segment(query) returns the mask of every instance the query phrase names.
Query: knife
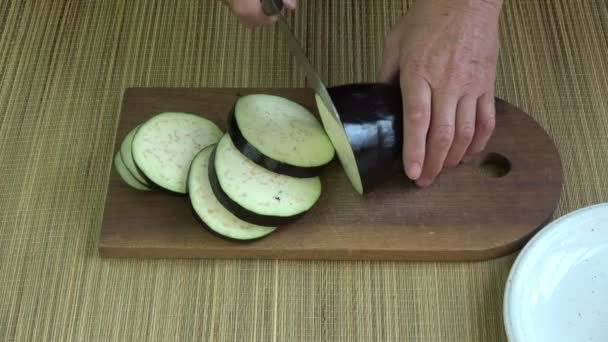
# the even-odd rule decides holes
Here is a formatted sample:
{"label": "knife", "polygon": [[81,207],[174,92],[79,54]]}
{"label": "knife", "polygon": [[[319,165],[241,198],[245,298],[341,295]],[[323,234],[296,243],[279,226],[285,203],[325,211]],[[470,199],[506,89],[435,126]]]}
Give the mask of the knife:
{"label": "knife", "polygon": [[282,13],[283,4],[282,0],[261,0],[263,12],[268,16],[278,16],[278,24],[286,39],[291,52],[302,67],[306,76],[311,83],[313,89],[336,121],[341,124],[338,114],[325,85],[321,79],[318,73],[308,59],[295,36],[290,29]]}

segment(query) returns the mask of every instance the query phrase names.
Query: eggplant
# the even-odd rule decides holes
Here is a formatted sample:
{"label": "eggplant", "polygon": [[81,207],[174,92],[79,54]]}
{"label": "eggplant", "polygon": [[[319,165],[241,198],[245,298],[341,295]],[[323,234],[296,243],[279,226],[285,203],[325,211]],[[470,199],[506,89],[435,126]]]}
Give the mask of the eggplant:
{"label": "eggplant", "polygon": [[121,143],[119,152],[122,160],[125,166],[135,179],[149,188],[150,184],[146,178],[142,173],[137,167],[133,159],[132,152],[132,144],[133,138],[138,129],[141,125],[138,125],[127,134]]}
{"label": "eggplant", "polygon": [[229,116],[228,123],[228,131],[234,144],[239,151],[255,163],[271,171],[288,176],[302,178],[316,177],[320,174],[322,167],[334,159],[335,151],[320,122],[308,109],[293,101],[279,96],[263,94],[250,94],[239,98]]}
{"label": "eggplant", "polygon": [[114,165],[118,174],[123,180],[126,184],[133,188],[137,190],[144,191],[150,191],[150,188],[146,185],[138,181],[130,172],[125,165],[122,159],[120,152],[117,152],[114,157]]}
{"label": "eggplant", "polygon": [[142,175],[151,186],[173,194],[182,195],[187,193],[187,175],[193,158],[201,150],[209,145],[216,144],[223,133],[216,124],[207,119],[193,114],[172,112],[158,114],[141,124],[134,135],[132,143],[132,153],[134,164]]}
{"label": "eggplant", "polygon": [[335,117],[323,104],[320,98],[316,96],[317,105],[324,126],[335,148],[342,166],[352,185],[359,194],[367,193],[394,175],[404,172],[402,160],[403,126],[403,112],[401,91],[398,85],[380,83],[359,83],[336,86],[328,88],[328,92],[336,109],[340,122]]}
{"label": "eggplant", "polygon": [[268,170],[254,163],[241,153],[233,144],[229,134],[225,134],[220,140],[217,146],[213,151],[209,165],[209,179],[211,187],[218,201],[228,210],[243,221],[262,226],[279,226],[288,224],[298,219],[307,213],[319,199],[321,192],[321,182],[319,177],[305,178],[299,178],[278,174]]}
{"label": "eggplant", "polygon": [[188,193],[193,211],[197,220],[214,233],[229,240],[248,241],[256,240],[266,236],[273,232],[277,228],[256,225],[246,222],[240,219],[227,210],[217,199],[211,187],[208,171],[212,153],[217,145],[210,145],[199,152],[192,161],[188,177]]}

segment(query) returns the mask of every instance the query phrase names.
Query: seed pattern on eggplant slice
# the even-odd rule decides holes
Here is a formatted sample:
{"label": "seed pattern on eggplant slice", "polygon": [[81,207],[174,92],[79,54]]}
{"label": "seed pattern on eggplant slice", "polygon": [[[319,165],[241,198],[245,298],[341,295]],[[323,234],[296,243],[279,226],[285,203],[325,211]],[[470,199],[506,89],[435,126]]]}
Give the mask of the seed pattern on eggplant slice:
{"label": "seed pattern on eggplant slice", "polygon": [[300,178],[306,178],[319,176],[324,166],[308,167],[302,167],[290,165],[273,159],[267,156],[260,151],[246,140],[238,126],[235,118],[234,111],[232,111],[228,120],[228,131],[235,146],[242,154],[255,163],[271,171],[289,176]]}
{"label": "seed pattern on eggplant slice", "polygon": [[215,151],[216,155],[214,165],[221,188],[230,198],[244,208],[260,215],[283,217],[289,217],[306,212],[314,205],[321,195],[321,182],[319,177],[307,178],[298,178],[282,175],[265,169],[254,163],[237,150],[227,133],[221,138]]}
{"label": "seed pattern on eggplant slice", "polygon": [[279,162],[296,167],[306,168],[323,166],[328,163],[334,158],[335,152],[332,144],[319,120],[305,107],[298,103],[283,97],[265,94],[252,94],[240,97],[235,104],[233,117],[239,130],[248,143],[267,157]]}
{"label": "seed pattern on eggplant slice", "polygon": [[195,157],[192,163],[188,178],[188,192],[192,206],[197,216],[204,222],[206,226],[216,233],[231,239],[242,240],[249,240],[261,238],[273,232],[277,227],[269,227],[251,224],[238,218],[229,211],[219,202],[211,188],[208,172],[210,158],[215,146],[213,145],[205,148]]}
{"label": "seed pattern on eggplant slice", "polygon": [[165,189],[177,193],[185,194],[187,192],[186,183],[187,176],[191,161],[198,152],[209,145],[217,143],[223,132],[212,122],[202,117],[192,114],[171,112],[158,114],[141,125],[133,139],[132,151],[135,164],[150,181]]}

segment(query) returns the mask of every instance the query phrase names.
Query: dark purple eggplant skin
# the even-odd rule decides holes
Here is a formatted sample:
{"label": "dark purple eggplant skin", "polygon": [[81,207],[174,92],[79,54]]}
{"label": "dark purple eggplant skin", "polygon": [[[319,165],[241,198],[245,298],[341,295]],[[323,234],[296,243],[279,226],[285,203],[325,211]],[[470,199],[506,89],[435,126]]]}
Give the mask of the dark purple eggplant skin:
{"label": "dark purple eggplant skin", "polygon": [[314,167],[299,167],[278,161],[265,155],[248,142],[241,132],[236,119],[235,113],[233,107],[228,119],[228,132],[236,148],[249,159],[258,165],[266,169],[276,173],[298,178],[307,178],[319,176],[324,166]]}
{"label": "dark purple eggplant skin", "polygon": [[328,92],[337,110],[354,153],[362,183],[364,192],[368,192],[391,177],[401,173],[405,177],[402,159],[403,129],[403,107],[401,91],[399,85],[384,83],[356,83],[337,86],[328,88]]}
{"label": "dark purple eggplant skin", "polygon": [[257,225],[270,227],[287,225],[304,216],[307,212],[304,212],[297,215],[286,217],[271,216],[258,214],[243,207],[229,197],[222,188],[216,173],[215,162],[216,149],[214,149],[210,157],[209,168],[209,179],[212,190],[218,201],[229,211],[235,216],[244,221]]}

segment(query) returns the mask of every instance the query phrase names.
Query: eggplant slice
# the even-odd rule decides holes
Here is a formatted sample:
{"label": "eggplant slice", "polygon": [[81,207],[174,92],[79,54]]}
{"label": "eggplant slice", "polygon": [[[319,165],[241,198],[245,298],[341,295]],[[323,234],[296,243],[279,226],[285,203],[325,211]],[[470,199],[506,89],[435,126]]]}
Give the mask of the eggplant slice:
{"label": "eggplant slice", "polygon": [[316,101],[323,124],[336,150],[338,157],[345,172],[352,185],[359,194],[367,193],[391,176],[403,171],[402,154],[403,129],[402,112],[402,99],[399,87],[391,84],[375,83],[361,83],[330,87],[328,91],[337,110],[336,114],[342,123],[337,120],[332,111],[325,107],[317,94]]}
{"label": "eggplant slice", "polygon": [[192,114],[184,113],[169,112],[156,115],[142,124],[135,133],[132,144],[132,153],[135,164],[152,185],[176,194],[187,194],[187,177],[191,162],[196,154],[206,147],[217,143],[223,133],[216,124],[205,118]]}
{"label": "eggplant slice", "polygon": [[126,167],[131,174],[141,183],[149,187],[150,185],[146,178],[137,167],[134,162],[132,154],[132,146],[133,138],[136,132],[140,125],[138,125],[127,134],[123,140],[120,147],[120,154],[123,162]]}
{"label": "eggplant slice", "polygon": [[316,117],[305,107],[293,101],[279,96],[263,94],[253,94],[241,97],[237,100],[229,119],[229,133],[234,144],[240,152],[257,164],[271,171],[289,176],[303,178],[318,176],[323,166],[332,161],[335,155],[335,150],[322,125]]}
{"label": "eggplant slice", "polygon": [[209,177],[212,189],[219,202],[237,217],[249,223],[265,226],[277,226],[289,224],[304,215],[318,200],[321,194],[321,182],[319,177],[299,178],[282,175],[268,170],[256,164],[241,153],[234,145],[229,134],[225,134],[220,140],[213,152],[209,166]]}
{"label": "eggplant slice", "polygon": [[142,191],[150,191],[150,188],[143,184],[138,181],[129,171],[125,165],[119,152],[117,152],[114,157],[114,165],[117,172],[126,184],[135,189]]}
{"label": "eggplant slice", "polygon": [[192,162],[188,178],[188,191],[191,203],[195,213],[206,226],[214,232],[226,238],[240,240],[251,240],[263,237],[273,232],[277,228],[256,225],[249,223],[238,218],[225,208],[216,198],[210,184],[208,172],[211,154],[215,148],[215,144],[205,148],[196,155]]}

